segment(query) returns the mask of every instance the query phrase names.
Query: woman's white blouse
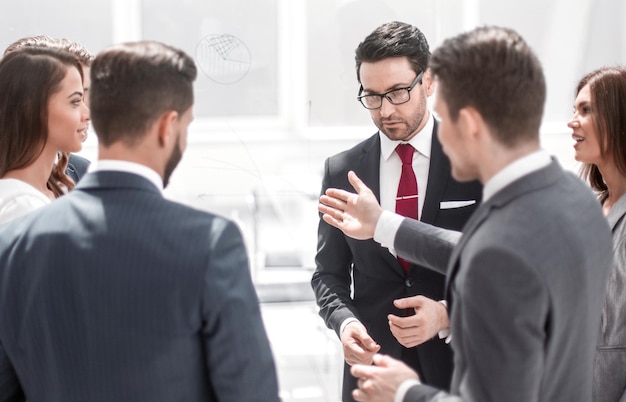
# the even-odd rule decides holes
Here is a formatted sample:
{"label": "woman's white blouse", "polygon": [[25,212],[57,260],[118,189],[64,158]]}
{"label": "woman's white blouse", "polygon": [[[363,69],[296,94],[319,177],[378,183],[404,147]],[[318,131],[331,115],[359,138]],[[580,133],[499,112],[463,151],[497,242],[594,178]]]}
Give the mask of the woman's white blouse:
{"label": "woman's white blouse", "polygon": [[20,180],[8,178],[10,179],[0,179],[0,224],[6,223],[14,219],[33,211],[50,203],[51,200],[35,188],[29,184]]}

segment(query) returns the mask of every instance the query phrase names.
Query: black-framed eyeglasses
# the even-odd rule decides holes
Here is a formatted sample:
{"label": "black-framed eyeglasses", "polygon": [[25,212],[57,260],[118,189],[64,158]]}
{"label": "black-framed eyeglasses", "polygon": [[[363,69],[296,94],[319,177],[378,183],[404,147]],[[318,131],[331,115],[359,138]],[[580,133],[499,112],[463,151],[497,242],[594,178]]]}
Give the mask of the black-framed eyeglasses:
{"label": "black-framed eyeglasses", "polygon": [[369,110],[381,108],[384,97],[393,105],[399,105],[408,102],[410,99],[410,92],[418,83],[422,84],[423,70],[416,77],[409,87],[394,89],[383,94],[374,94],[360,95],[363,91],[363,86],[361,85],[357,98],[364,107]]}

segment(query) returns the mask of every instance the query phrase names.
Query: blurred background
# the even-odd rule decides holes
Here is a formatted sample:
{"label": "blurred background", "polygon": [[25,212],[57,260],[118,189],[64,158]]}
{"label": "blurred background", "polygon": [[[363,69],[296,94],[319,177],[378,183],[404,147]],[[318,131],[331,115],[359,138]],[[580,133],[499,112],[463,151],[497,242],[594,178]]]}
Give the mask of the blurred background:
{"label": "blurred background", "polygon": [[[433,50],[446,38],[479,25],[490,24],[513,27],[527,39],[542,61],[548,85],[548,95],[541,135],[543,146],[568,169],[576,170],[567,122],[571,115],[575,86],[584,73],[605,65],[626,64],[626,0],[360,0],[54,0],[2,0],[0,4],[0,45],[2,49],[21,37],[42,34],[74,40],[96,53],[112,43],[144,39],[158,40],[179,47],[194,57],[200,70],[196,86],[195,120],[190,128],[188,149],[166,190],[166,196],[197,208],[224,215],[238,222],[245,236],[251,260],[251,268],[278,366],[283,401],[339,401],[342,353],[334,332],[327,330],[317,312],[309,282],[314,266],[318,217],[316,208],[324,159],[363,140],[376,131],[366,110],[355,101],[358,89],[354,67],[354,50],[360,41],[378,25],[395,19],[414,24],[424,32]],[[92,132],[81,154],[93,161],[96,157],[97,140]]]}

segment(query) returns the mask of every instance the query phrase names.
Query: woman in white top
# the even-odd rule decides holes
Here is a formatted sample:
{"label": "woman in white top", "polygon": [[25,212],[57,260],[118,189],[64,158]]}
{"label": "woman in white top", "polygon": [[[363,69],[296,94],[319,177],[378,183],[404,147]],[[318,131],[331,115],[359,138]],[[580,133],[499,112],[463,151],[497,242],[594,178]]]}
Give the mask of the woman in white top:
{"label": "woman in white top", "polygon": [[83,76],[80,62],[73,56],[60,50],[33,47],[21,49],[5,56],[0,61],[0,134],[0,224],[15,218],[42,206],[73,188],[74,183],[56,163],[58,152],[76,152],[81,149],[88,125],[89,113],[83,99]]}
{"label": "woman in white top", "polygon": [[[89,51],[86,47],[76,42],[63,38],[55,38],[45,35],[35,35],[21,38],[9,45],[4,52],[4,56],[21,49],[25,47],[41,47],[58,49],[75,56],[80,62],[83,74],[83,98],[88,107],[88,93],[90,85],[90,67],[95,57]],[[57,168],[61,169],[65,166],[65,172],[76,184],[86,173],[91,161],[75,154],[61,153],[57,162]]]}
{"label": "woman in white top", "polygon": [[41,207],[51,202],[51,199],[26,182],[18,179],[8,178],[0,179],[0,224],[5,223],[36,209]]}

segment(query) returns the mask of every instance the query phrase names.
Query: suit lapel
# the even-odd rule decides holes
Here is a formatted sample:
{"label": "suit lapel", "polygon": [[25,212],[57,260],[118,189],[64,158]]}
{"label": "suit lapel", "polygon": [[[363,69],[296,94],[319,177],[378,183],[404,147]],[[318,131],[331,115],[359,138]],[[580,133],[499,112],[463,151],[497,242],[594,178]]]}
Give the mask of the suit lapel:
{"label": "suit lapel", "polygon": [[488,216],[492,208],[490,203],[482,203],[469,219],[463,229],[463,234],[460,239],[458,244],[454,248],[451,255],[448,267],[445,289],[444,293],[444,297],[448,302],[450,310],[452,306],[450,288],[458,271],[460,264],[459,260],[461,252],[472,235]]}
{"label": "suit lapel", "polygon": [[421,216],[419,220],[428,223],[434,223],[440,206],[439,205],[446,186],[450,177],[450,167],[437,136],[437,128],[438,124],[435,119],[433,130],[428,182]]}
{"label": "suit lapel", "polygon": [[457,245],[452,252],[448,267],[448,273],[444,295],[449,302],[449,308],[451,308],[451,294],[450,289],[460,266],[459,260],[465,246],[474,233],[481,225],[486,220],[492,209],[501,208],[513,200],[529,192],[551,185],[559,179],[564,172],[556,160],[553,158],[552,162],[547,166],[520,178],[509,184],[495,194],[487,201],[481,204],[463,228],[463,233]]}
{"label": "suit lapel", "polygon": [[[363,152],[355,168],[355,172],[364,183],[369,187],[376,197],[380,204],[380,166],[381,150],[379,134],[376,134],[367,141],[362,148]],[[381,250],[388,265],[394,272],[404,278],[405,276],[404,271],[395,257],[385,249]],[[380,245],[372,240],[369,240],[373,247],[380,248]]]}
{"label": "suit lapel", "polygon": [[626,214],[626,195],[623,195],[611,209],[606,217],[608,221],[612,231],[616,228],[617,224],[621,221]]}
{"label": "suit lapel", "polygon": [[379,134],[375,134],[367,143],[365,143],[362,149],[363,153],[361,155],[356,168],[355,171],[359,177],[372,191],[380,204],[380,158],[381,150]]}

